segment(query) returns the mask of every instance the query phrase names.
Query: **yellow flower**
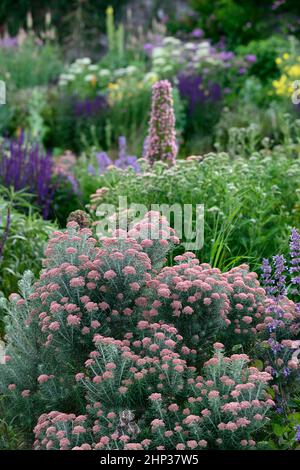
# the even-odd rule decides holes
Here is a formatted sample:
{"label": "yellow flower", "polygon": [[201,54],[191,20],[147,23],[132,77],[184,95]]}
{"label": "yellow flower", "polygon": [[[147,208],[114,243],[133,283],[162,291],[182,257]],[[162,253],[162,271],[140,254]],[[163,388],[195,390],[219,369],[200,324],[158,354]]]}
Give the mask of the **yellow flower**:
{"label": "yellow flower", "polygon": [[277,65],[280,65],[282,63],[282,59],[279,57],[277,57],[275,61]]}
{"label": "yellow flower", "polygon": [[279,95],[289,95],[288,90],[289,82],[287,81],[287,77],[286,75],[282,75],[279,79],[280,80],[274,80],[272,84],[275,89],[276,94]]}
{"label": "yellow flower", "polygon": [[91,82],[92,86],[96,86],[97,82],[97,78],[96,75],[93,75],[92,80],[91,78]]}
{"label": "yellow flower", "polygon": [[284,53],[283,55],[283,59],[286,60],[288,60],[290,56],[288,53]]}
{"label": "yellow flower", "polygon": [[112,15],[113,13],[113,7],[112,6],[108,6],[106,10],[107,15]]}
{"label": "yellow flower", "polygon": [[300,78],[300,64],[293,64],[295,65],[283,67],[286,73],[282,74],[279,79],[272,82],[273,88],[276,95],[281,96],[291,97],[294,91],[293,83],[296,78]]}
{"label": "yellow flower", "polygon": [[108,89],[112,91],[115,90],[116,90],[120,87],[118,85],[111,82],[108,84]]}
{"label": "yellow flower", "polygon": [[293,78],[300,78],[300,65],[296,64],[288,68],[288,75]]}

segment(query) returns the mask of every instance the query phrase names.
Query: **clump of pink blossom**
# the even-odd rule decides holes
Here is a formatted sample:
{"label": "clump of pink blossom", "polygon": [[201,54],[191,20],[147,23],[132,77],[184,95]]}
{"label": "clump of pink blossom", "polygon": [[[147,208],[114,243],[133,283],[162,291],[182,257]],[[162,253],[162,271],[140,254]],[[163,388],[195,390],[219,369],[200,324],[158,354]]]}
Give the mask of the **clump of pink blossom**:
{"label": "clump of pink blossom", "polygon": [[[14,417],[27,432],[35,426],[36,448],[51,449],[65,448],[78,450],[119,448],[124,449],[142,448],[187,449],[253,447],[254,433],[267,423],[267,415],[272,403],[266,392],[271,375],[250,366],[250,360],[246,354],[236,354],[226,357],[224,352],[242,340],[251,345],[268,326],[268,301],[254,274],[243,265],[226,273],[198,261],[193,253],[187,252],[175,257],[175,265],[163,267],[168,250],[180,241],[161,215],[150,212],[124,233],[120,230],[98,241],[89,228],[79,228],[76,222],[70,222],[65,230],[55,231],[45,251],[44,268],[35,284],[27,272],[20,284],[22,296],[12,295],[6,305],[8,321],[7,336],[9,361],[1,367],[0,392],[10,420]],[[292,305],[284,303],[285,314],[290,318]],[[215,356],[209,357],[213,346]],[[158,237],[151,237],[151,229]],[[49,409],[62,411],[48,413]]]}

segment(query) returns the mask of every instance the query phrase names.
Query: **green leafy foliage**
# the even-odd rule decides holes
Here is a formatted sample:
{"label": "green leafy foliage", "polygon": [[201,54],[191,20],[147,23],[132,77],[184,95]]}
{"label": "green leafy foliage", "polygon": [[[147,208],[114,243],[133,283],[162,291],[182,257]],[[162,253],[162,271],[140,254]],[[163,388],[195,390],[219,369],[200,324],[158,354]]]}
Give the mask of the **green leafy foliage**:
{"label": "green leafy foliage", "polygon": [[[279,147],[272,150],[266,149],[260,152],[253,152],[250,157],[240,157],[238,153],[242,151],[241,145],[235,152],[234,159],[224,152],[207,154],[203,157],[192,157],[185,160],[179,160],[174,168],[167,168],[162,162],[150,167],[145,167],[141,174],[135,174],[132,170],[122,171],[113,168],[98,178],[88,179],[82,174],[78,175],[84,194],[101,187],[106,188],[100,202],[118,205],[119,196],[127,196],[127,204],[136,203],[144,204],[150,209],[152,204],[194,204],[204,204],[205,241],[203,247],[196,254],[204,262],[208,262],[222,270],[245,261],[255,268],[261,263],[261,258],[271,256],[277,252],[286,251],[286,241],[290,227],[299,225],[299,206],[294,197],[298,187],[299,175],[298,158],[290,158],[289,151],[298,156],[297,147]],[[175,253],[180,253],[181,248],[177,248]]]}
{"label": "green leafy foliage", "polygon": [[[7,218],[7,211],[10,206],[11,212],[10,216],[11,220],[0,263],[1,292],[6,295],[17,290],[17,285],[24,271],[30,269],[37,275],[41,268],[41,261],[45,243],[55,227],[54,225],[49,222],[44,221],[32,207],[25,193],[13,193],[1,188],[0,207],[1,220],[0,231],[0,238],[3,234],[5,229]],[[27,209],[27,214],[19,211]]]}
{"label": "green leafy foliage", "polygon": [[9,90],[27,88],[41,85],[45,85],[53,81],[59,74],[62,70],[63,64],[58,46],[49,42],[42,44],[37,44],[35,37],[28,36],[22,44],[14,49],[8,48],[0,48],[0,76],[10,82]]}

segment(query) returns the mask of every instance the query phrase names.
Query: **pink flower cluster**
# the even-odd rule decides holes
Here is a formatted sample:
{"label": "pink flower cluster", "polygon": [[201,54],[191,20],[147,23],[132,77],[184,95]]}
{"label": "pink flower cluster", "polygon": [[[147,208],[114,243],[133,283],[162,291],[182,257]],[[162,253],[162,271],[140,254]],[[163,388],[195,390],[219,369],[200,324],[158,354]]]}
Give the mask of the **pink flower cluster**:
{"label": "pink flower cluster", "polygon": [[159,443],[163,432],[167,442],[167,448],[186,449],[192,448],[199,449],[207,447],[230,449],[242,447],[254,447],[255,445],[252,435],[265,425],[268,419],[267,415],[269,411],[275,404],[266,391],[272,376],[266,372],[261,372],[257,368],[248,366],[249,358],[243,354],[237,354],[225,358],[220,348],[220,343],[215,344],[215,356],[205,363],[202,376],[192,376],[188,379],[187,404],[185,408],[175,403],[171,403],[166,410],[166,405],[161,404],[162,399],[156,401],[156,406],[159,406],[161,419],[152,421],[153,442]]}
{"label": "pink flower cluster", "polygon": [[[64,409],[63,404],[83,403],[82,416],[54,411],[40,416],[34,431],[36,437],[34,447],[38,449],[148,449],[191,449],[255,447],[254,433],[266,424],[268,411],[274,404],[266,392],[271,376],[268,371],[261,371],[249,365],[250,359],[246,354],[234,354],[227,358],[223,353],[224,348],[243,340],[243,344],[264,333],[273,319],[268,300],[255,275],[244,265],[225,273],[206,264],[200,264],[193,253],[188,252],[176,257],[174,266],[162,268],[167,251],[179,241],[164,218],[151,211],[122,236],[120,231],[97,242],[88,228],[80,229],[75,222],[69,223],[66,231],[55,232],[46,250],[45,267],[26,300],[12,295],[11,304],[25,322],[21,329],[27,343],[35,346],[32,363],[17,353],[15,343],[9,352],[11,359],[5,366],[5,386],[0,388],[6,399],[13,401],[27,413],[28,420],[37,419],[35,403],[57,410]],[[282,298],[283,315],[281,319],[285,327],[298,316],[292,303]],[[214,344],[214,355],[210,358],[210,348],[215,338],[219,339]],[[150,230],[157,231],[159,237],[151,239]],[[22,373],[16,374],[16,363]],[[293,346],[282,342],[284,348]]]}
{"label": "pink flower cluster", "polygon": [[259,281],[257,279],[257,274],[249,271],[248,265],[242,265],[235,268],[224,274],[224,277],[231,287],[232,291],[230,300],[231,306],[231,313],[229,317],[232,321],[230,328],[233,338],[240,337],[240,341],[245,343],[256,335],[259,330],[258,326],[264,319],[266,303],[266,293],[264,289],[260,287]]}
{"label": "pink flower cluster", "polygon": [[[164,263],[166,252],[179,241],[174,232],[168,225],[166,219],[153,211],[146,214],[143,220],[135,225],[123,236],[119,233],[110,238],[102,238],[100,248],[87,227],[80,230],[75,222],[69,223],[67,232],[55,232],[46,250],[45,269],[34,287],[34,291],[30,296],[32,307],[27,322],[37,319],[45,346],[59,348],[62,343],[69,342],[74,346],[74,341],[81,341],[82,336],[91,338],[96,333],[109,325],[120,336],[138,316],[151,321],[163,320],[174,324],[180,331],[189,347],[198,347],[203,339],[229,326],[233,336],[255,334],[266,323],[265,314],[266,299],[264,290],[259,286],[255,273],[250,273],[245,265],[225,273],[206,264],[200,264],[193,253],[187,252],[175,258],[177,265],[156,270]],[[148,238],[155,233],[156,237]]]}
{"label": "pink flower cluster", "polygon": [[91,431],[87,425],[87,416],[85,415],[76,416],[75,414],[71,414],[61,413],[57,411],[51,411],[50,413],[41,415],[33,431],[35,435],[35,440],[33,446],[35,450],[93,450],[89,443],[91,440]]}
{"label": "pink flower cluster", "polygon": [[[272,319],[267,316],[269,300],[266,296],[265,290],[260,287],[256,273],[249,272],[248,265],[242,265],[225,273],[216,268],[212,268],[207,264],[200,264],[193,253],[187,252],[182,255],[175,257],[176,265],[164,268],[146,285],[150,288],[149,295],[149,302],[142,311],[143,318],[152,319],[163,318],[167,321],[174,323],[180,331],[186,343],[194,346],[201,344],[202,340],[217,331],[222,338],[221,330],[224,330],[224,339],[227,345],[231,346],[242,339],[245,344],[252,342],[255,335],[267,327],[268,323]],[[295,305],[287,300],[282,301],[283,318],[284,322],[294,320],[296,313]]]}
{"label": "pink flower cluster", "polygon": [[102,247],[98,247],[88,228],[79,230],[75,222],[70,222],[66,232],[56,232],[50,241],[46,252],[48,257],[45,261],[46,268],[42,273],[40,279],[34,286],[34,292],[29,299],[36,305],[31,310],[29,321],[36,317],[44,339],[44,346],[49,347],[52,343],[55,348],[63,341],[74,342],[74,338],[93,334],[108,322],[123,322],[123,331],[126,331],[126,323],[121,319],[130,317],[133,312],[134,303],[140,291],[151,278],[152,263],[150,259],[136,239],[130,237],[124,238],[107,238],[102,240]]}
{"label": "pink flower cluster", "polygon": [[135,238],[141,245],[144,252],[151,258],[152,268],[156,270],[162,267],[166,261],[166,255],[175,245],[179,244],[180,241],[176,235],[175,230],[171,228],[165,216],[161,216],[159,212],[153,211],[149,211],[140,222],[135,224],[133,228],[128,231],[128,236]]}
{"label": "pink flower cluster", "polygon": [[145,321],[140,321],[137,326],[137,334],[127,333],[124,339],[120,340],[96,334],[94,340],[97,350],[90,353],[90,358],[85,362],[86,370],[85,374],[76,376],[76,380],[80,380],[86,385],[89,402],[99,401],[112,408],[117,401],[125,407],[131,394],[143,401],[147,398],[151,401],[157,401],[162,390],[171,397],[182,391],[186,375],[194,371],[194,367],[188,367],[187,360],[191,357],[196,355],[196,351],[182,345],[182,337],[173,326],[161,323],[149,323]]}
{"label": "pink flower cluster", "polygon": [[[122,398],[122,392],[116,388],[116,384],[111,388],[107,387],[106,379],[111,383],[113,376],[105,377],[99,382],[93,380],[102,364],[102,375],[106,372],[117,373],[117,380],[123,377],[118,369],[132,368],[133,361],[128,363],[129,358],[135,360],[135,365],[146,367],[150,357],[136,354],[130,351],[126,340],[120,341],[105,337],[96,337],[95,341],[100,348],[98,352],[91,354],[93,361],[88,360],[86,376],[82,383],[86,385],[87,397],[87,414],[82,416],[53,412],[41,415],[34,430],[35,436],[34,449],[68,449],[81,450],[122,449],[147,449],[150,445],[157,449],[190,449],[255,447],[255,442],[251,436],[266,423],[268,410],[275,405],[267,394],[266,390],[271,377],[268,373],[259,371],[256,367],[248,366],[249,358],[243,354],[235,354],[230,357],[225,357],[222,352],[220,343],[215,344],[215,356],[206,363],[203,370],[203,376],[199,376],[194,368],[186,369],[187,373],[181,387],[176,387],[176,380],[172,384],[172,391],[167,386],[167,380],[162,388],[156,381],[156,388],[147,388],[149,404],[147,420],[143,422],[144,430],[139,427],[139,422],[133,413],[127,409],[128,397]],[[170,326],[155,327],[143,325],[142,331],[147,331],[146,339],[150,333],[161,342],[159,354],[150,356],[155,360],[150,362],[154,377],[159,370],[164,376],[165,370],[161,368],[161,356],[167,354],[164,347],[169,341],[165,333],[170,333]],[[142,378],[134,377],[137,370],[131,370],[131,379],[122,385],[128,389],[135,382],[134,393],[138,404],[143,396],[137,385]],[[119,348],[119,362],[107,362],[106,354],[111,355],[112,348]],[[186,404],[182,403],[179,399],[184,389],[187,399]],[[172,355],[168,350],[170,364]],[[151,383],[150,375],[147,384]],[[145,433],[151,438],[145,438]]]}

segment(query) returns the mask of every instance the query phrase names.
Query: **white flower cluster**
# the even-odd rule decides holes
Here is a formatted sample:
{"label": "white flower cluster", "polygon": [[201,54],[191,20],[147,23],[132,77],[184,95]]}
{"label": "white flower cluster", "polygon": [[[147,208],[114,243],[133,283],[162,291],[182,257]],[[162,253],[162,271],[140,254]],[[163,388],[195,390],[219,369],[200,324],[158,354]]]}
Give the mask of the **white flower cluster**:
{"label": "white flower cluster", "polygon": [[127,77],[136,76],[139,71],[138,67],[131,65],[127,67],[117,69],[113,71],[106,68],[101,68],[101,66],[97,64],[93,64],[90,58],[86,57],[87,58],[80,58],[78,59],[70,65],[66,72],[60,75],[59,82],[59,86],[67,86],[70,82],[74,82],[75,80],[80,79],[87,83],[91,83],[95,81],[95,79],[99,78],[100,84],[107,84],[108,82],[112,82],[119,78],[123,77]]}
{"label": "white flower cluster", "polygon": [[[71,64],[66,72],[60,75],[59,82],[59,86],[65,86],[74,81],[81,75],[85,75],[85,78],[90,76],[92,74],[88,74],[88,72],[97,71],[99,66],[92,64],[91,59],[87,57],[83,58],[80,58]],[[86,81],[90,81],[87,78]]]}
{"label": "white flower cluster", "polygon": [[208,41],[194,42],[185,42],[173,37],[165,37],[162,42],[162,45],[153,49],[152,56],[152,67],[154,72],[158,72],[165,76],[171,75],[183,69],[187,70],[189,67],[198,68],[202,65],[206,64],[217,65],[221,63],[214,50]]}

